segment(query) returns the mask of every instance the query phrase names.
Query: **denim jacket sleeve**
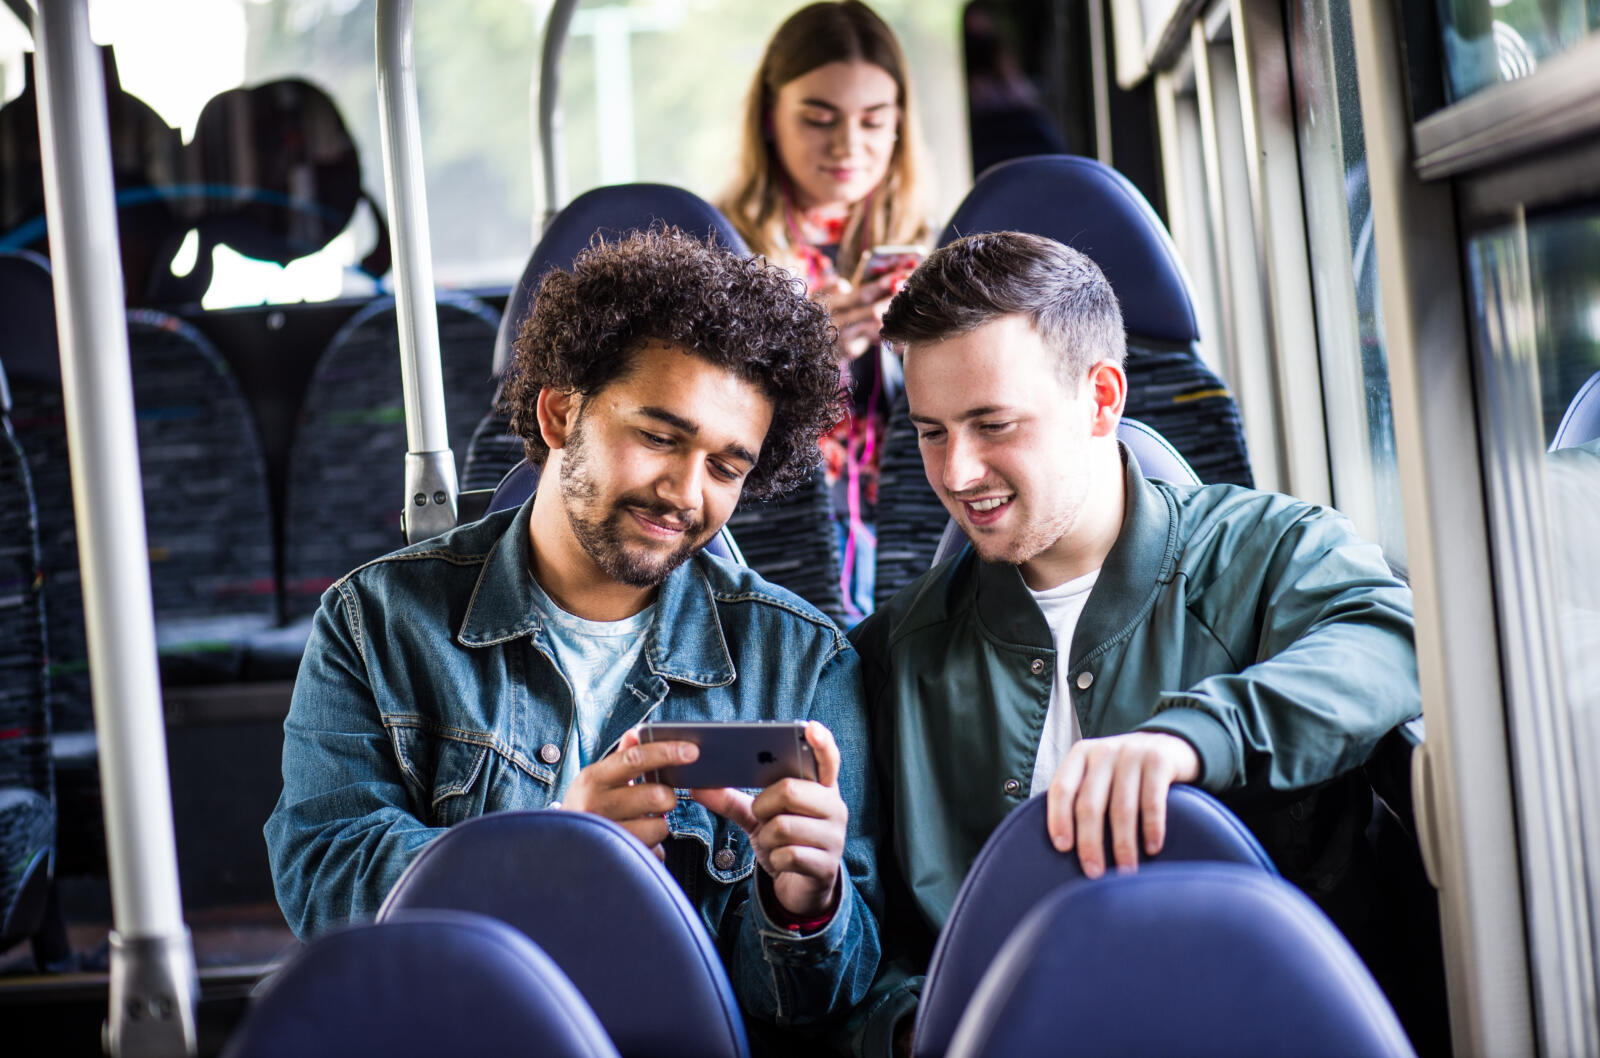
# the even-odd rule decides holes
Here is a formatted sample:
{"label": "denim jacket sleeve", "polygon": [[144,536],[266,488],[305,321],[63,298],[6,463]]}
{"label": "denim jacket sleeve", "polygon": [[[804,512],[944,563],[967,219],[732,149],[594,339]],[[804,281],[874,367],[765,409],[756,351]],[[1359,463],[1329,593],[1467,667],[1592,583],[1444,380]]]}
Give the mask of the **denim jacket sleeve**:
{"label": "denim jacket sleeve", "polygon": [[297,936],[304,939],[350,920],[370,918],[413,858],[443,829],[426,826],[409,808],[406,787],[369,681],[355,603],[341,591],[330,591],[317,612],[285,724],[282,793],[264,828],[276,894],[286,919]]}
{"label": "denim jacket sleeve", "polygon": [[802,935],[772,922],[758,893],[760,868],[750,876],[734,951],[729,956],[729,970],[736,991],[748,1013],[782,1027],[826,1032],[835,1029],[852,1007],[864,998],[876,972],[879,958],[878,916],[881,909],[880,886],[876,870],[877,800],[867,742],[858,657],[847,645],[829,661],[818,678],[809,715],[829,727],[841,751],[840,792],[849,810],[848,836],[841,866],[842,882],[839,906],[828,923],[812,934]]}

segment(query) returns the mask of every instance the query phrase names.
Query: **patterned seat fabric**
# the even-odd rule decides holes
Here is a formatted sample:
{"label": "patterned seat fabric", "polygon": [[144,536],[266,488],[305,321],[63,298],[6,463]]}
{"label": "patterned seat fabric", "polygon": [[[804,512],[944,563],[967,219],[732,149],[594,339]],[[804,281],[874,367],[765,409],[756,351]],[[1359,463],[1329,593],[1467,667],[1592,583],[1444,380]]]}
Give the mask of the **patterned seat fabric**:
{"label": "patterned seat fabric", "polygon": [[[335,336],[320,359],[309,388],[290,454],[285,517],[284,592],[285,617],[291,621],[314,613],[323,590],[359,565],[405,545],[400,523],[403,462],[407,445],[395,301],[382,297],[354,316]],[[474,298],[440,292],[437,299],[440,342],[449,438],[459,473],[476,422],[492,396],[492,358],[498,315]]]}
{"label": "patterned seat fabric", "polygon": [[768,501],[749,501],[741,504],[726,524],[739,544],[747,564],[767,580],[791,590],[837,622],[844,622],[844,601],[837,544],[830,519],[829,490],[820,468],[806,484],[787,496]]}
{"label": "patterned seat fabric", "polygon": [[8,387],[0,370],[0,530],[0,687],[0,952],[33,933],[40,923],[56,845],[56,822],[45,667],[44,617],[35,507],[26,462],[10,427]]}

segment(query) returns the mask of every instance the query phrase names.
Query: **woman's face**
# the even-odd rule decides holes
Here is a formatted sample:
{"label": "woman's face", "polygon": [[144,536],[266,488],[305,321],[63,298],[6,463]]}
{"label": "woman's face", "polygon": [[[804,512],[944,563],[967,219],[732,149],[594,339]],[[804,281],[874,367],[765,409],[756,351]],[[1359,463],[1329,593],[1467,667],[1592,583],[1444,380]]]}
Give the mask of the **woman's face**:
{"label": "woman's face", "polygon": [[780,87],[772,113],[772,131],[779,160],[791,180],[798,205],[804,209],[853,204],[864,198],[885,177],[898,135],[900,119],[897,83],[887,71],[863,60],[835,62],[816,68]]}

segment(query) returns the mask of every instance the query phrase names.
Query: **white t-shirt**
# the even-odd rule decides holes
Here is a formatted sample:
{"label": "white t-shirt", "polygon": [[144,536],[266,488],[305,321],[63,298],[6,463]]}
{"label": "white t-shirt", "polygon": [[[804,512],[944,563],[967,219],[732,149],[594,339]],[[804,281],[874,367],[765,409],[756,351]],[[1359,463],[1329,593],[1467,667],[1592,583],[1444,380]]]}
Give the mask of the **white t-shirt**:
{"label": "white t-shirt", "polygon": [[1098,576],[1098,570],[1044,591],[1028,590],[1042,612],[1051,630],[1056,652],[1056,663],[1049,704],[1035,763],[1030,796],[1044,792],[1071,746],[1082,737],[1078,716],[1073,703],[1069,679],[1071,642],[1076,625]]}
{"label": "white t-shirt", "polygon": [[601,733],[623,693],[626,681],[642,651],[655,608],[654,603],[633,616],[614,622],[590,621],[569,613],[556,604],[539,585],[536,578],[532,578],[534,603],[545,619],[546,629],[558,668],[571,686],[575,708],[573,736],[563,755],[558,788],[563,793],[580,768],[592,763],[607,748],[599,744]]}

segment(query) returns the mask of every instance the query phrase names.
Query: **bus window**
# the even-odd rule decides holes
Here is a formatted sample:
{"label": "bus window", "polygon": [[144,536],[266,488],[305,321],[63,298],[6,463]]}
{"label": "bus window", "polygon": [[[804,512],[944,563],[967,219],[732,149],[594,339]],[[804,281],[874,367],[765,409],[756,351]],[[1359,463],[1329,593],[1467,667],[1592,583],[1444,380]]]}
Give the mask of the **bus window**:
{"label": "bus window", "polygon": [[1340,454],[1331,464],[1335,505],[1355,522],[1362,534],[1381,544],[1391,565],[1405,570],[1406,552],[1373,232],[1373,223],[1348,0],[1296,0],[1288,5],[1291,57],[1307,229],[1330,450]]}
{"label": "bus window", "polygon": [[1595,3],[1579,0],[1439,0],[1448,92],[1452,100],[1459,100],[1495,84],[1526,78],[1551,58],[1569,50],[1600,29]]}

